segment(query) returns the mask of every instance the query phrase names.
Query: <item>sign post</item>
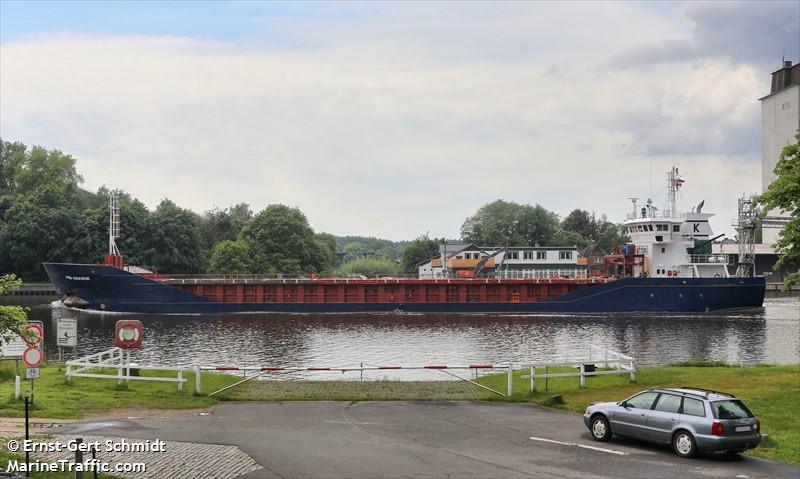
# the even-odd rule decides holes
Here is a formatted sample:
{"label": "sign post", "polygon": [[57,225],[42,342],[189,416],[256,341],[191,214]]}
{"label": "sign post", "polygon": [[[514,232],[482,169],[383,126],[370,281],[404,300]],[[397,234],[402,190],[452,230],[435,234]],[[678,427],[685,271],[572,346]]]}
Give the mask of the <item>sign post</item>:
{"label": "sign post", "polygon": [[34,380],[40,376],[39,367],[44,358],[44,353],[40,346],[44,336],[43,329],[43,323],[39,321],[31,321],[23,329],[22,334],[22,338],[28,347],[22,352],[22,360],[26,367],[26,379],[31,379],[31,392],[30,403],[33,404],[35,399],[34,392],[35,387]]}
{"label": "sign post", "polygon": [[75,349],[77,346],[77,319],[73,318],[65,318],[59,317],[57,320],[57,345],[59,349],[59,361],[61,361],[62,352],[62,348],[67,347]]}
{"label": "sign post", "polygon": [[[141,347],[142,342],[143,330],[141,321],[135,320],[119,320],[115,326],[115,345],[124,351],[124,356],[120,354],[120,367],[124,362],[127,383],[130,376],[130,349],[136,349]],[[118,376],[122,376],[122,367],[118,368]],[[121,385],[121,377],[119,382]]]}

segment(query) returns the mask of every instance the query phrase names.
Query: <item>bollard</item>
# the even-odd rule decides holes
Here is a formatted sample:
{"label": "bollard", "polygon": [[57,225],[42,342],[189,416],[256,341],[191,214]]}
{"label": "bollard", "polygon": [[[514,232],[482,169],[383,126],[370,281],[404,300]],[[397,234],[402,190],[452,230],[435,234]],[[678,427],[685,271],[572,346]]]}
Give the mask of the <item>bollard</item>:
{"label": "bollard", "polygon": [[195,365],[195,391],[197,395],[201,395],[202,393],[201,378],[202,378],[200,366],[199,365]]}
{"label": "bollard", "polygon": [[531,366],[530,371],[530,391],[535,393],[536,387],[535,368]]}
{"label": "bollard", "polygon": [[15,400],[19,399],[21,395],[21,378],[19,375],[15,376]]}
{"label": "bollard", "polygon": [[178,391],[181,392],[183,391],[183,370],[181,369],[179,369],[177,374],[178,376]]}
{"label": "bollard", "polygon": [[513,385],[513,364],[509,362],[508,367],[508,376],[507,383],[508,397],[512,397]]}
{"label": "bollard", "polygon": [[630,382],[635,383],[636,381],[636,372],[634,364],[632,360],[631,365],[630,378]]}
{"label": "bollard", "polygon": [[579,383],[581,388],[585,388],[586,386],[586,378],[584,374],[585,372],[585,364],[581,363],[580,366],[580,383]]}

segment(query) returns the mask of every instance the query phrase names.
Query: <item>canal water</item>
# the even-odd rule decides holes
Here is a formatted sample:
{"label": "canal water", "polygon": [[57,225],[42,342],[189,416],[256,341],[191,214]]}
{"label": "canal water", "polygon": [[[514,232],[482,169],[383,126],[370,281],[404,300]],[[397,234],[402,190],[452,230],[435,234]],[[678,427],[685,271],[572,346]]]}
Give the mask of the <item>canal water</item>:
{"label": "canal water", "polygon": [[[141,364],[166,365],[222,365],[339,367],[363,365],[461,365],[473,363],[504,364],[508,362],[520,363],[579,355],[591,345],[605,347],[634,357],[640,365],[666,364],[689,359],[719,360],[736,363],[800,363],[800,298],[773,298],[765,300],[764,308],[732,312],[657,315],[609,314],[473,315],[387,314],[335,315],[265,314],[192,316],[162,316],[83,313],[43,304],[30,306],[29,317],[45,323],[45,347],[49,358],[57,358],[56,323],[59,316],[78,318],[78,348],[74,353],[80,356],[97,352],[113,347],[114,326],[118,319],[140,319],[144,327],[144,347],[133,352],[132,359]],[[412,379],[447,379],[443,374],[432,371],[408,371],[394,374],[372,374],[371,378]],[[305,373],[320,379],[342,379],[341,373]],[[346,373],[345,379],[359,378],[358,373]],[[64,357],[73,357],[72,350],[63,349]]]}

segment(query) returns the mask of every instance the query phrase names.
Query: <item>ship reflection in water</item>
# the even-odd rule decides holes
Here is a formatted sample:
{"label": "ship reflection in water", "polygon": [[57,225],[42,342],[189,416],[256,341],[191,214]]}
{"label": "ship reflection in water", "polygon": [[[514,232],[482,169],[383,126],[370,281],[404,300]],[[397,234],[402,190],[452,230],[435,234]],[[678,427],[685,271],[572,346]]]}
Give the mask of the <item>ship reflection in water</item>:
{"label": "ship reflection in water", "polygon": [[[175,365],[252,365],[338,367],[360,365],[414,365],[525,362],[579,354],[591,345],[603,346],[635,357],[640,365],[666,364],[692,358],[746,363],[800,363],[800,300],[796,298],[767,299],[763,309],[702,314],[636,315],[552,315],[501,316],[396,314],[384,315],[302,315],[270,314],[203,316],[99,315],[38,306],[31,309],[31,319],[45,320],[46,344],[52,358],[56,347],[56,319],[60,316],[78,318],[78,355],[86,355],[112,347],[114,326],[118,319],[140,319],[145,328],[143,349],[133,352],[134,361],[144,364]],[[445,375],[432,371],[409,371],[387,375],[383,372],[370,377],[412,379],[447,379]],[[307,373],[318,379],[358,379],[358,373]]]}

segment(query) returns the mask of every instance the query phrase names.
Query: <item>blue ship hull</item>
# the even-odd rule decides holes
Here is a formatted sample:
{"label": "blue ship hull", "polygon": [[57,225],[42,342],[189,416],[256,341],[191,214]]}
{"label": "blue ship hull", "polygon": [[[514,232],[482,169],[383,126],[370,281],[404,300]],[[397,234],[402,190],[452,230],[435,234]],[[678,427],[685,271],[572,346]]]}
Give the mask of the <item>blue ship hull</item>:
{"label": "blue ship hull", "polygon": [[596,312],[701,312],[727,309],[762,307],[765,290],[765,278],[625,278],[602,284],[580,286],[577,290],[539,302],[525,303],[472,302],[414,303],[392,302],[381,303],[361,302],[284,303],[270,302],[218,302],[182,290],[111,266],[98,265],[43,263],[48,275],[62,298],[79,298],[77,306],[87,310],[112,312],[163,314],[205,314],[259,312],[305,313],[402,312],[502,313],[555,312],[585,313]]}

